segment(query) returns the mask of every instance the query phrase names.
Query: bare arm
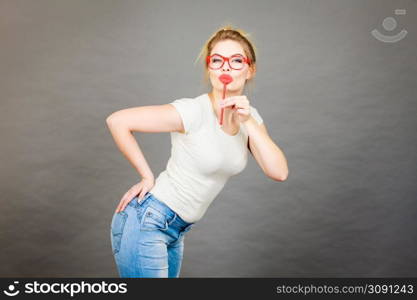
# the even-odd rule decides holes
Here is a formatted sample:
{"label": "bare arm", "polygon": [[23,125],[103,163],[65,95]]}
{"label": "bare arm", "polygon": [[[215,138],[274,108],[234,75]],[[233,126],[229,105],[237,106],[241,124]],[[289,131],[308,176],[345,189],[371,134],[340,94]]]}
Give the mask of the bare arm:
{"label": "bare arm", "polygon": [[267,176],[277,181],[285,181],[289,175],[287,159],[282,151],[274,142],[270,137],[264,124],[259,124],[252,118],[251,118],[244,123],[248,131],[249,138],[248,139],[248,148],[264,172]]}
{"label": "bare arm", "polygon": [[143,106],[120,110],[113,113],[107,117],[106,122],[109,129],[117,146],[123,154],[139,173],[143,178],[155,178],[135,138],[131,131],[148,132],[184,132],[182,120],[179,114],[173,105],[167,104],[163,105]]}

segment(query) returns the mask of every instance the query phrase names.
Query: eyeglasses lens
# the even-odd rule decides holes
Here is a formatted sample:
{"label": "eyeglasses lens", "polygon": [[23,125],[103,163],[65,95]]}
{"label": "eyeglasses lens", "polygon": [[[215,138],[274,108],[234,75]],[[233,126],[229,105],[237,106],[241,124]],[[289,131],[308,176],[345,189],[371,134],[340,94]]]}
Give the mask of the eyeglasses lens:
{"label": "eyeglasses lens", "polygon": [[210,58],[210,60],[209,67],[213,69],[217,69],[221,67],[223,67],[222,66],[224,62],[223,58],[220,56],[215,55]]}
{"label": "eyeglasses lens", "polygon": [[[231,57],[229,60],[230,66],[232,69],[239,70],[243,68],[244,66],[244,58],[239,56],[235,56],[237,57]],[[210,58],[209,63],[209,67],[212,69],[217,69],[221,68],[224,64],[224,60],[221,56],[215,55],[211,57]]]}
{"label": "eyeglasses lens", "polygon": [[230,59],[230,62],[231,68],[238,70],[243,68],[244,64],[244,61],[242,57],[234,57]]}

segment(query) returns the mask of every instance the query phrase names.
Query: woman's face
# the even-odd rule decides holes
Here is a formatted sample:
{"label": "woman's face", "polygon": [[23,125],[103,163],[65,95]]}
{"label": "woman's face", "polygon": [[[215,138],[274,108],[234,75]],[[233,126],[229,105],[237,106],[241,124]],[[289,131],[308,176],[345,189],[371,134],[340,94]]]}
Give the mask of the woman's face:
{"label": "woman's face", "polygon": [[[253,72],[249,65],[245,63],[243,68],[239,70],[231,69],[228,63],[225,61],[222,67],[218,69],[214,70],[208,68],[209,77],[213,88],[219,90],[223,90],[223,83],[219,80],[219,76],[223,74],[229,74],[234,80],[226,86],[229,91],[242,91],[245,85],[245,81],[253,76]],[[245,57],[247,57],[241,44],[233,40],[224,40],[216,43],[211,51],[210,55],[219,54],[225,57],[230,57],[236,54],[240,54]]]}

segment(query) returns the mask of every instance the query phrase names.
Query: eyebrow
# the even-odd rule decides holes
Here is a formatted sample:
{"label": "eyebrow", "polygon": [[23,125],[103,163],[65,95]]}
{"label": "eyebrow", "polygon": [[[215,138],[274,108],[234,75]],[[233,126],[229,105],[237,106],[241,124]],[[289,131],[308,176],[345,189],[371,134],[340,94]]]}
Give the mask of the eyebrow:
{"label": "eyebrow", "polygon": [[[233,54],[229,57],[236,55],[246,56],[245,55],[240,53],[236,53],[234,54]],[[222,55],[218,53],[213,53],[212,55],[218,54],[216,55]]]}

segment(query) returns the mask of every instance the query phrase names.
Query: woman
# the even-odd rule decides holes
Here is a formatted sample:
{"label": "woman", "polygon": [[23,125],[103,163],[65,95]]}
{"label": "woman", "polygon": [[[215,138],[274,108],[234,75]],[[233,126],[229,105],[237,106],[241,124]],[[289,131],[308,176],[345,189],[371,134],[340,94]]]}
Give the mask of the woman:
{"label": "woman", "polygon": [[[210,79],[212,90],[195,98],[186,98],[178,99],[169,104],[138,107],[117,111],[109,116],[106,121],[117,146],[142,176],[142,180],[131,188],[122,198],[113,216],[111,227],[111,245],[120,277],[179,277],[183,255],[184,236],[203,215],[212,201],[222,189],[228,178],[239,173],[245,168],[249,150],[267,176],[277,181],[284,181],[288,174],[287,161],[279,147],[270,138],[259,114],[242,93],[246,83],[253,78],[256,70],[256,60],[254,48],[244,32],[227,27],[218,31],[207,41],[200,54],[206,58],[205,73]],[[131,131],[150,132],[171,132],[172,150],[166,169],[160,173],[156,181]],[[231,75],[233,81],[227,85],[226,99],[222,100],[223,84],[219,79],[221,74]],[[222,107],[224,110],[222,126],[219,125]]]}

